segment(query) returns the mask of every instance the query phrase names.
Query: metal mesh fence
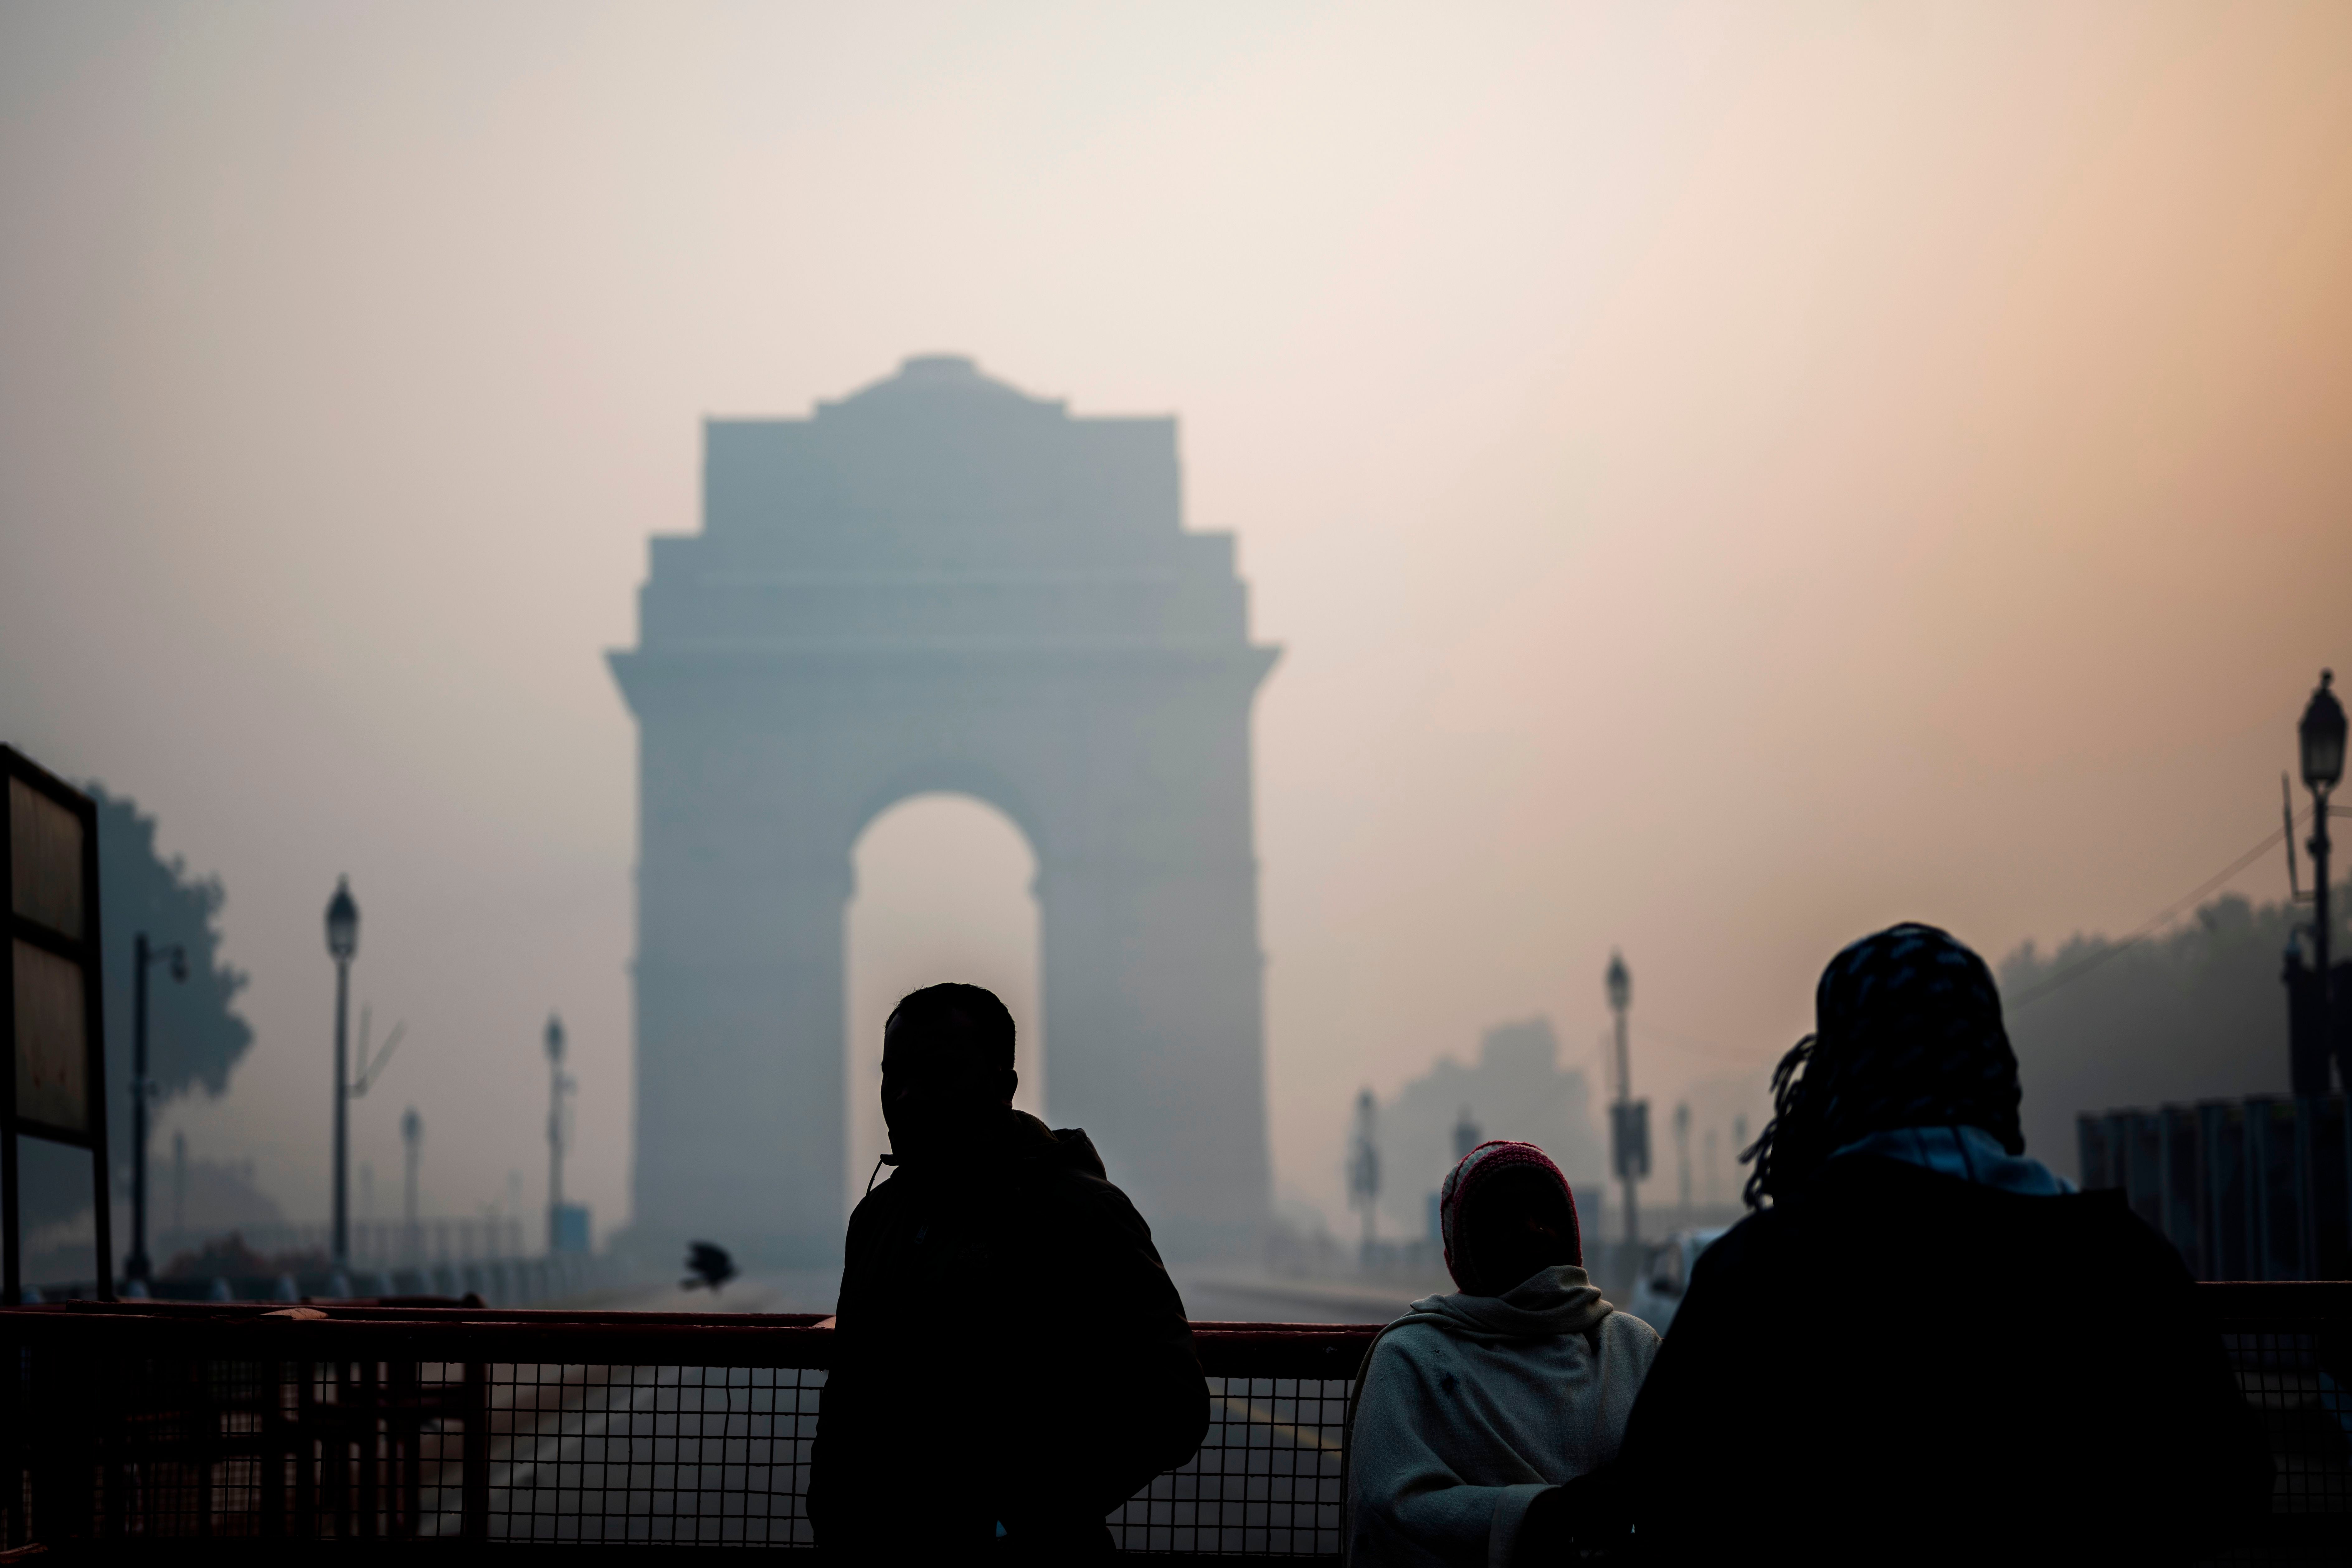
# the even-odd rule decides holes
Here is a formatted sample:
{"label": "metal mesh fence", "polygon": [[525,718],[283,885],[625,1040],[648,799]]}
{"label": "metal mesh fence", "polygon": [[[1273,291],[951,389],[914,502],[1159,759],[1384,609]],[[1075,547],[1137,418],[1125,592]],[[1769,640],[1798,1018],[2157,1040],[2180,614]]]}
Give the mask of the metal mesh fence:
{"label": "metal mesh fence", "polygon": [[[830,1333],[801,1324],[514,1321],[514,1314],[381,1313],[374,1321],[193,1318],[47,1310],[0,1313],[0,1342],[16,1375],[0,1379],[0,1495],[7,1542],[194,1537],[805,1547],[815,1544],[803,1504]],[[1213,1397],[1212,1426],[1198,1454],[1156,1479],[1108,1520],[1122,1552],[1205,1557],[1337,1558],[1339,1549],[1344,1423],[1351,1373],[1371,1330],[1213,1325],[1199,1333]],[[2352,1309],[2352,1290],[2338,1286],[2274,1285],[2200,1289],[2302,1293],[2298,1311],[2215,1313],[2243,1387],[2262,1415],[2278,1468],[2271,1531],[2231,1562],[2339,1561],[2352,1554],[2352,1383],[2343,1378],[2352,1321],[2309,1310],[2318,1291]]]}
{"label": "metal mesh fence", "polygon": [[[823,1371],[791,1367],[614,1366],[530,1363],[489,1367],[489,1450],[481,1533],[505,1541],[807,1546],[815,1544],[803,1503]],[[425,1534],[461,1534],[463,1517],[444,1513]]]}
{"label": "metal mesh fence", "polygon": [[2289,1516],[2337,1515],[2352,1521],[2352,1392],[2321,1364],[2319,1332],[2225,1332],[2224,1340],[2244,1393],[2262,1418],[2275,1466],[2272,1511]]}
{"label": "metal mesh fence", "polygon": [[1113,1537],[1123,1551],[1224,1555],[1338,1556],[1340,1550],[1341,1458],[1349,1382],[1342,1379],[1212,1376],[1212,1423],[1198,1455],[1182,1466],[1165,1473],[1110,1518]]}
{"label": "metal mesh fence", "polygon": [[[67,1537],[378,1539],[814,1547],[805,1499],[823,1367],[773,1363],[822,1361],[823,1332],[749,1330],[755,1343],[730,1343],[731,1366],[594,1358],[459,1362],[383,1355],[385,1346],[345,1345],[334,1359],[204,1355],[202,1330],[175,1324],[175,1354],[91,1356],[94,1340],[140,1336],[145,1318],[53,1316],[17,1343],[7,1426],[43,1439],[12,1446],[9,1541]],[[1256,1369],[1352,1367],[1368,1330],[1202,1336],[1207,1353],[1245,1368],[1211,1376],[1212,1425],[1199,1451],[1111,1516],[1114,1537],[1126,1552],[1274,1557],[1338,1555],[1346,1378],[1247,1375]],[[239,1329],[281,1342],[328,1327],[247,1321]],[[400,1335],[396,1324],[336,1324],[345,1341]],[[486,1352],[518,1336],[476,1326]],[[670,1329],[661,1350],[686,1350],[692,1331]],[[627,1348],[629,1330],[606,1323],[597,1336]]]}
{"label": "metal mesh fence", "polygon": [[[812,1368],[523,1365],[488,1367],[490,1447],[483,1531],[492,1540],[814,1546],[804,1505],[822,1372]],[[1160,1477],[1110,1520],[1115,1539],[1125,1551],[1233,1555],[1338,1555],[1346,1381],[1213,1377],[1211,1428],[1194,1458]],[[427,1520],[423,1534],[461,1534],[462,1516],[454,1507]]]}

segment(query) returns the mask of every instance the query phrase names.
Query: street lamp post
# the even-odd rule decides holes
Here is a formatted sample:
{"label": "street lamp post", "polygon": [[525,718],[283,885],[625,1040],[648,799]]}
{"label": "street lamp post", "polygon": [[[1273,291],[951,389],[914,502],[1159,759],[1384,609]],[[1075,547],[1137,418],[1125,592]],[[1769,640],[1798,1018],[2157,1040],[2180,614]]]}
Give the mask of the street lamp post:
{"label": "street lamp post", "polygon": [[1685,1224],[1688,1222],[1692,1203],[1692,1172],[1689,1145],[1691,1109],[1686,1100],[1676,1105],[1674,1116],[1674,1125],[1676,1146],[1679,1209]]}
{"label": "street lamp post", "polygon": [[1461,1109],[1454,1131],[1454,1155],[1456,1163],[1465,1158],[1483,1141],[1483,1131],[1473,1119],[1470,1107],[1466,1103]]}
{"label": "street lamp post", "polygon": [[1349,1167],[1350,1202],[1363,1210],[1362,1258],[1368,1266],[1376,1235],[1376,1208],[1381,1182],[1381,1164],[1376,1138],[1376,1099],[1368,1086],[1359,1095],[1356,1107],[1356,1122]]}
{"label": "street lamp post", "polygon": [[418,1173],[423,1129],[421,1115],[412,1105],[404,1111],[401,1124],[405,1159],[404,1198],[404,1251],[406,1260],[413,1265],[421,1259],[421,1241],[418,1215]]}
{"label": "street lamp post", "polygon": [[1620,953],[1613,952],[1604,977],[1609,1004],[1613,1013],[1617,1096],[1612,1110],[1612,1152],[1614,1166],[1623,1184],[1624,1243],[1629,1259],[1633,1257],[1639,1241],[1636,1181],[1648,1168],[1646,1105],[1637,1105],[1631,1097],[1628,1028],[1631,986],[1630,973]]}
{"label": "street lamp post", "polygon": [[566,1037],[559,1016],[551,1013],[544,1030],[544,1044],[551,1068],[551,1106],[548,1127],[551,1165],[548,1214],[548,1248],[551,1256],[562,1248],[562,1218],[563,1208],[562,1173],[564,1147],[563,1126],[563,1098],[572,1082],[562,1068]]}
{"label": "street lamp post", "polygon": [[[2347,721],[2342,704],[2332,692],[2332,670],[2325,669],[2297,727],[2302,778],[2314,796],[2313,834],[2306,846],[2315,868],[2314,953],[2316,968],[2313,1002],[2317,1036],[2323,1053],[2333,1047],[2331,951],[2329,795],[2343,774]],[[2339,1064],[2345,1074],[2345,1089],[2352,1092],[2352,1062]]]}
{"label": "street lamp post", "polygon": [[327,947],[336,964],[333,1081],[332,1263],[337,1269],[348,1268],[348,1135],[349,1073],[347,1029],[349,967],[356,951],[359,912],[348,889],[348,877],[342,877],[327,909],[325,918]]}
{"label": "street lamp post", "polygon": [[168,960],[174,982],[184,982],[188,971],[184,948],[178,944],[162,949],[152,948],[145,932],[134,935],[133,1063],[131,1085],[132,1159],[131,1246],[123,1270],[128,1280],[144,1283],[152,1277],[147,1247],[148,1142],[147,1112],[152,1093],[147,1034],[149,966]]}

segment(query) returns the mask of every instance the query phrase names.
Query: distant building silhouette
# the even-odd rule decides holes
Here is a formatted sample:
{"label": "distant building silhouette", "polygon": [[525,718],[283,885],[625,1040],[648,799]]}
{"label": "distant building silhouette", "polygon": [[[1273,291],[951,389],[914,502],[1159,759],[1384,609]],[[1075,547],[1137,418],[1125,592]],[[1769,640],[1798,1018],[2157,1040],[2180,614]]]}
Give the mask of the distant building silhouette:
{"label": "distant building silhouette", "polygon": [[1558,1039],[1548,1018],[1538,1017],[1490,1027],[1482,1037],[1478,1059],[1470,1065],[1443,1058],[1425,1074],[1403,1085],[1380,1113],[1380,1150],[1390,1180],[1383,1192],[1384,1212],[1411,1234],[1429,1228],[1429,1198],[1465,1148],[1462,1140],[1509,1139],[1535,1143],[1550,1155],[1575,1185],[1580,1204],[1599,1197],[1606,1153],[1592,1121],[1589,1085],[1583,1071],[1559,1068]]}
{"label": "distant building silhouette", "polygon": [[611,659],[640,728],[635,1209],[643,1247],[665,1254],[695,1235],[722,1234],[753,1263],[836,1256],[846,1209],[843,936],[854,840],[877,815],[912,794],[958,790],[993,804],[1023,829],[1037,857],[1048,1108],[1056,1124],[1085,1126],[1172,1255],[1244,1242],[1266,1214],[1269,1184],[1248,714],[1277,649],[1250,642],[1230,535],[1184,531],[1173,418],[1082,418],[981,375],[968,359],[932,355],[806,419],[710,420],[705,426],[705,531],[654,540],[638,647]]}

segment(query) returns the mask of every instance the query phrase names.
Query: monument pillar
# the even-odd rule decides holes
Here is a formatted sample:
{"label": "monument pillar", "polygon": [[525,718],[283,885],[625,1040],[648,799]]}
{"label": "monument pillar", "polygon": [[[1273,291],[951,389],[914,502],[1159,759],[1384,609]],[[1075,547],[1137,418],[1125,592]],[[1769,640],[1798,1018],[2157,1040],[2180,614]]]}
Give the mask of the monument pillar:
{"label": "monument pillar", "polygon": [[737,1252],[745,1264],[794,1267],[825,1262],[837,1256],[845,1202],[844,914],[853,879],[846,847],[816,841],[769,801],[791,798],[751,747],[660,749],[655,727],[641,768],[641,789],[658,808],[645,812],[639,870],[639,950],[635,971],[636,1061],[635,1194],[638,1214],[662,1216],[666,1252],[690,1239],[710,1239]]}

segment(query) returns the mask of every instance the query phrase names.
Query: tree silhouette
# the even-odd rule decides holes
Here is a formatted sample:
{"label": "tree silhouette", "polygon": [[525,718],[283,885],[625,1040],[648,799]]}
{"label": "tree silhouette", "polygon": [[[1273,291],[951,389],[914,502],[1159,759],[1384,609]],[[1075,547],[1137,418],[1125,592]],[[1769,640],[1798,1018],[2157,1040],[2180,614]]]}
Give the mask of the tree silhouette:
{"label": "tree silhouette", "polygon": [[2231,893],[2197,908],[2193,919],[2156,936],[2127,944],[2078,933],[2050,952],[2026,942],[1998,967],[2008,1004],[2007,1025],[2020,1064],[2024,1098],[2021,1112],[2028,1152],[2064,1174],[2077,1171],[2075,1117],[2080,1112],[2289,1091],[2289,1050],[2283,955],[2293,928],[2310,920],[2308,908],[2262,904]]}

